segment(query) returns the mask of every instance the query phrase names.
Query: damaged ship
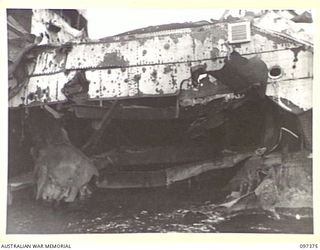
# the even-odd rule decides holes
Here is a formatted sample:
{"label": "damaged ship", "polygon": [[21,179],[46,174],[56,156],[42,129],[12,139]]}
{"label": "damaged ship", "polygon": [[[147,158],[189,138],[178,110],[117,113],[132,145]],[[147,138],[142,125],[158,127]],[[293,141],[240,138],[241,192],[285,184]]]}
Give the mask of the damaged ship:
{"label": "damaged ship", "polygon": [[[67,26],[56,20],[59,14],[44,10],[33,10],[33,16],[47,16],[44,31],[37,38],[47,38],[48,42],[27,41],[23,36],[19,41],[24,43],[24,49],[16,53],[9,67],[9,184],[21,173],[33,172],[31,183],[37,183],[37,199],[73,201],[91,192],[87,185],[93,181],[98,188],[131,188],[169,186],[177,182],[189,179],[210,171],[235,169],[233,175],[226,175],[230,193],[228,202],[221,205],[229,209],[251,194],[255,195],[261,207],[274,213],[277,218],[275,207],[299,205],[312,207],[312,125],[313,42],[306,25],[312,25],[312,18],[306,13],[294,16],[293,11],[263,11],[259,14],[247,13],[239,18],[227,17],[209,22],[180,23],[148,27],[97,40],[90,40],[81,34],[64,42],[59,35]],[[287,197],[289,192],[307,194],[311,197],[308,201],[299,202]],[[299,159],[297,164],[291,159]]]}

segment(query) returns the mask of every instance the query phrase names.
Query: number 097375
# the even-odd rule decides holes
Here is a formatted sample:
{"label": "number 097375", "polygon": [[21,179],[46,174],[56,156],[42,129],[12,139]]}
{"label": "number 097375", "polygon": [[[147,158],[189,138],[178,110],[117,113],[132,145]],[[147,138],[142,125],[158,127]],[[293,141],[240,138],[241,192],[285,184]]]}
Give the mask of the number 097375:
{"label": "number 097375", "polygon": [[318,244],[301,244],[299,245],[301,249],[318,249]]}

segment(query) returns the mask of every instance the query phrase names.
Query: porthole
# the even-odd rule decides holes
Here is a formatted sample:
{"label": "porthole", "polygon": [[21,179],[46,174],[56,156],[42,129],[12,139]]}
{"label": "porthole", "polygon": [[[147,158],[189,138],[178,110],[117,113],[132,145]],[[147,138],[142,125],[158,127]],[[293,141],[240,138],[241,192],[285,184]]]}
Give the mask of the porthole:
{"label": "porthole", "polygon": [[278,79],[282,77],[282,68],[278,65],[274,65],[276,66],[272,66],[269,70],[268,74],[269,78],[274,79]]}

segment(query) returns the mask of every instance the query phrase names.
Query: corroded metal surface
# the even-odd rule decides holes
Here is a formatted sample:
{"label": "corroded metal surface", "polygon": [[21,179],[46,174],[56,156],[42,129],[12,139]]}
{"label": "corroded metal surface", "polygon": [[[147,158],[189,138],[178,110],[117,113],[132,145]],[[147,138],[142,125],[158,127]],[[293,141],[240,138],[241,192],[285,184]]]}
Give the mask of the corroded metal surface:
{"label": "corroded metal surface", "polygon": [[33,75],[46,74],[54,72],[58,72],[65,68],[65,62],[67,55],[59,51],[59,49],[48,49],[39,54],[37,58],[35,68],[32,74]]}
{"label": "corroded metal surface", "polygon": [[[62,64],[63,55],[59,55],[54,48],[39,55],[38,63],[33,74],[41,74],[54,73],[63,70],[87,69],[121,67],[175,63],[212,60],[218,58],[222,58],[226,56],[229,50],[226,45],[227,41],[227,28],[220,25],[211,25],[207,27],[189,29],[184,33],[177,32],[172,34],[163,34],[159,35],[151,33],[146,37],[127,40],[123,38],[119,41],[78,44],[74,44],[66,59],[66,65]],[[270,35],[253,29],[252,42],[241,45],[237,50],[240,54],[247,55],[285,49],[295,47],[292,41],[277,37],[270,39]]]}
{"label": "corroded metal surface", "polygon": [[74,76],[76,72],[71,72],[67,75],[63,73],[60,73],[52,75],[45,75],[30,77],[28,84],[20,91],[18,95],[9,100],[9,106],[17,106],[21,104],[25,104],[27,105],[33,102],[55,102],[62,101],[66,100],[66,98],[61,91],[65,83],[66,83]]}
{"label": "corroded metal surface", "polygon": [[91,83],[89,87],[89,94],[91,98],[100,98],[123,97],[153,95],[172,94],[177,93],[180,87],[179,85],[184,79],[188,79],[190,76],[189,68],[186,63],[179,64],[144,66],[124,68],[89,70],[86,73],[87,78]]}
{"label": "corroded metal surface", "polygon": [[84,30],[79,30],[74,28],[69,24],[70,20],[65,20],[70,18],[70,16],[66,17],[60,15],[56,13],[58,10],[54,11],[51,9],[33,9],[33,17],[31,21],[31,33],[38,35],[43,34],[42,44],[50,43],[51,44],[59,44],[67,42],[81,36],[84,36],[85,34]]}
{"label": "corroded metal surface", "polygon": [[[137,34],[130,34],[112,37],[100,42],[90,42],[79,44],[66,44],[58,48],[44,48],[37,58],[34,70],[26,81],[26,86],[9,102],[11,107],[17,106],[21,104],[29,104],[33,101],[46,102],[54,102],[65,101],[66,97],[61,93],[61,89],[69,80],[73,78],[76,71],[82,70],[85,77],[89,82],[88,98],[92,100],[99,99],[109,99],[135,97],[178,95],[181,87],[187,82],[191,83],[192,67],[202,65],[208,72],[221,69],[232,50],[228,43],[227,30],[227,23],[217,23],[195,27]],[[273,33],[260,27],[256,27],[254,22],[251,28],[251,42],[242,43],[234,48],[239,54],[249,59],[255,56],[260,57],[266,64],[269,69],[276,65],[281,67],[282,75],[277,81],[269,79],[269,81],[278,84],[278,81],[286,81],[295,79],[306,78],[312,79],[313,52],[308,45],[285,34]],[[42,96],[32,100],[28,98],[40,88],[48,97]],[[306,86],[307,88],[303,90],[307,95],[311,95],[311,88]],[[309,107],[309,104],[300,104],[304,107]],[[272,93],[269,84],[268,91]]]}

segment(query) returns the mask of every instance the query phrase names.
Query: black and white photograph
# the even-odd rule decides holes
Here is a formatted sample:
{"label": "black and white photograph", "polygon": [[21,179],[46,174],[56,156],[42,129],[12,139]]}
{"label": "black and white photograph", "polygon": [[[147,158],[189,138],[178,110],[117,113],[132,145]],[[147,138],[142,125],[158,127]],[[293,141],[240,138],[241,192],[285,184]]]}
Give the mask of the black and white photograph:
{"label": "black and white photograph", "polygon": [[8,131],[7,150],[6,235],[49,234],[210,233],[299,234],[314,235],[313,145],[312,134],[314,39],[314,13],[312,9],[152,9],[6,8],[8,81]]}

